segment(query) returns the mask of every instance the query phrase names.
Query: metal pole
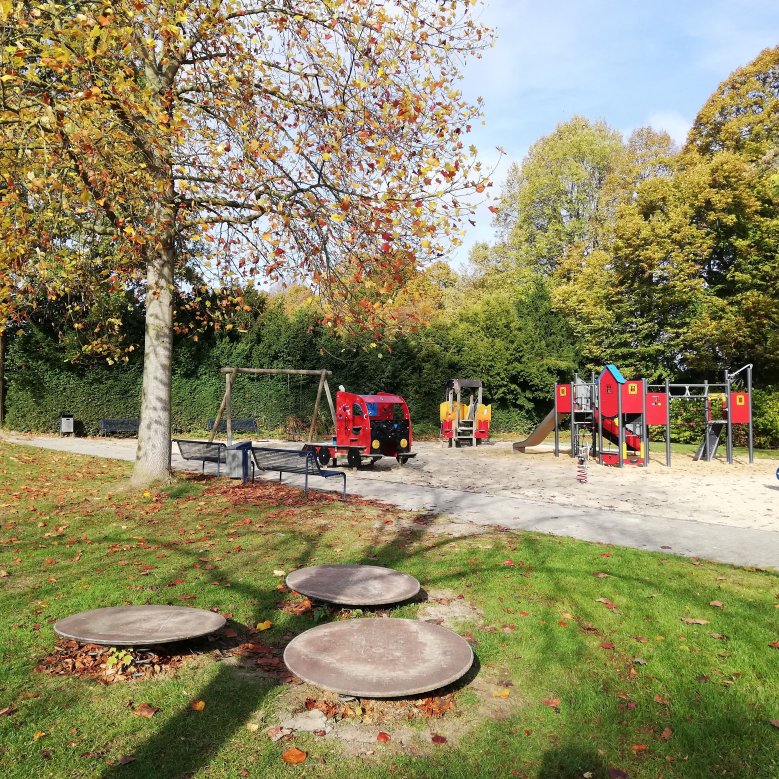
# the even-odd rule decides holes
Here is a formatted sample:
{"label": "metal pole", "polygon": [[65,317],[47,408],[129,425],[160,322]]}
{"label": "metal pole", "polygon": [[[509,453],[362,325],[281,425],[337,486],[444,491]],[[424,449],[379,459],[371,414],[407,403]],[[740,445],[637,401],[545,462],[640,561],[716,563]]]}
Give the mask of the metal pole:
{"label": "metal pole", "polygon": [[555,457],[559,457],[559,426],[558,403],[557,387],[555,387],[554,414],[554,434],[555,440],[554,451]]}
{"label": "metal pole", "polygon": [[623,385],[618,384],[617,402],[618,410],[617,420],[618,430],[618,467],[623,469],[624,465],[623,455],[624,435],[622,408],[622,389]]}
{"label": "metal pole", "polygon": [[703,450],[705,458],[709,462],[711,458],[709,448],[709,424],[711,420],[711,409],[709,395],[709,390],[708,381],[704,381],[704,412],[705,416],[704,439],[704,446]]}
{"label": "metal pole", "polygon": [[725,371],[726,387],[726,398],[725,402],[727,438],[727,450],[726,452],[728,465],[733,463],[732,419],[731,410],[731,380],[728,371]]}
{"label": "metal pole", "polygon": [[753,433],[752,399],[752,367],[750,364],[747,369],[747,382],[748,404],[748,450],[749,464],[754,464]]}
{"label": "metal pole", "polygon": [[666,455],[666,466],[671,467],[671,414],[670,403],[671,399],[668,379],[665,380],[666,404],[666,428],[665,433]]}
{"label": "metal pole", "polygon": [[643,467],[649,467],[649,434],[647,422],[647,395],[648,387],[646,379],[642,379],[642,392],[643,396],[642,403],[642,441],[644,452],[643,461]]}

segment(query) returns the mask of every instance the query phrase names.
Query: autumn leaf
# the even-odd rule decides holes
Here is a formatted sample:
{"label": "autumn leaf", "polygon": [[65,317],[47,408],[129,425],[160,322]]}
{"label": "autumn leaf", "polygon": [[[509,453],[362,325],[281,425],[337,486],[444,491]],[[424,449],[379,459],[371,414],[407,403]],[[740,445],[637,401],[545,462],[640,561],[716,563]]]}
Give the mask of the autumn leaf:
{"label": "autumn leaf", "polygon": [[9,716],[13,714],[18,710],[16,706],[10,705],[0,710],[0,716]]}
{"label": "autumn leaf", "polygon": [[190,703],[190,708],[195,711],[202,712],[206,707],[206,703],[202,700],[197,700]]}
{"label": "autumn leaf", "polygon": [[600,647],[605,650],[610,650],[614,649],[615,645],[613,643],[609,642],[600,642]]}
{"label": "autumn leaf", "polygon": [[256,631],[264,631],[270,629],[272,626],[272,622],[266,619],[266,620],[256,625]]}
{"label": "autumn leaf", "polygon": [[36,731],[33,737],[35,741],[39,740],[47,735],[46,732],[40,731]]}
{"label": "autumn leaf", "polygon": [[631,746],[631,748],[636,754],[646,751],[647,747],[646,745],[642,744],[635,744]]}
{"label": "autumn leaf", "polygon": [[653,699],[656,703],[667,706],[670,705],[669,701],[659,694],[655,694],[654,698]]}
{"label": "autumn leaf", "polygon": [[779,728],[779,720],[769,720],[769,722],[773,727],[778,728]]}
{"label": "autumn leaf", "polygon": [[606,598],[602,597],[597,599],[596,598],[596,602],[602,603],[608,609],[615,609],[616,605],[612,602]]}
{"label": "autumn leaf", "polygon": [[552,698],[548,699],[542,699],[542,704],[550,708],[559,713],[560,711],[561,700],[558,698]]}
{"label": "autumn leaf", "polygon": [[389,742],[391,740],[391,736],[387,733],[382,731],[377,734],[377,741],[383,743]]}
{"label": "autumn leaf", "polygon": [[447,743],[447,738],[444,736],[438,734],[434,734],[431,739],[432,743],[438,744],[442,744]]}
{"label": "autumn leaf", "polygon": [[492,696],[496,698],[504,699],[509,697],[511,691],[506,687],[496,690],[492,690]]}
{"label": "autumn leaf", "polygon": [[666,741],[670,739],[673,734],[673,730],[669,727],[666,727],[663,731],[660,736],[661,740]]}
{"label": "autumn leaf", "polygon": [[713,607],[721,608],[725,605],[724,604],[723,602],[716,600],[714,600],[710,602],[709,601],[709,605]]}
{"label": "autumn leaf", "polygon": [[147,703],[141,703],[134,711],[134,715],[150,719],[159,711],[159,708],[154,707]]}
{"label": "autumn leaf", "polygon": [[596,572],[592,574],[594,575],[593,576],[597,578],[608,578],[609,574],[602,572]]}
{"label": "autumn leaf", "polygon": [[779,649],[779,641],[773,641],[769,643],[769,647],[777,649]]}
{"label": "autumn leaf", "polygon": [[684,624],[693,625],[704,625],[709,624],[709,621],[704,619],[687,617],[680,618]]}
{"label": "autumn leaf", "polygon": [[281,759],[286,763],[292,765],[299,764],[305,761],[307,757],[307,753],[295,747],[291,747],[281,755]]}

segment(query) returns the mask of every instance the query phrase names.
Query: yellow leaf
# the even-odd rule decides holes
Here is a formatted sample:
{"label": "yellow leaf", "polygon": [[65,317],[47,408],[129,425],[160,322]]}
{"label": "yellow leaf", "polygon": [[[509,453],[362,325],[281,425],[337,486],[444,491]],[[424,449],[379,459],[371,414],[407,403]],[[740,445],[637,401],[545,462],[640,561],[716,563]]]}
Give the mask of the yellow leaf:
{"label": "yellow leaf", "polygon": [[205,709],[206,705],[205,701],[201,700],[197,700],[192,702],[190,708],[196,711],[201,712]]}
{"label": "yellow leaf", "polygon": [[492,694],[494,698],[499,698],[504,699],[510,696],[510,692],[509,688],[504,687],[497,690],[493,690]]}
{"label": "yellow leaf", "polygon": [[256,625],[256,631],[262,631],[270,629],[273,623],[269,620],[264,621]]}
{"label": "yellow leaf", "polygon": [[38,740],[47,735],[45,732],[41,731],[36,731],[34,735],[34,740]]}

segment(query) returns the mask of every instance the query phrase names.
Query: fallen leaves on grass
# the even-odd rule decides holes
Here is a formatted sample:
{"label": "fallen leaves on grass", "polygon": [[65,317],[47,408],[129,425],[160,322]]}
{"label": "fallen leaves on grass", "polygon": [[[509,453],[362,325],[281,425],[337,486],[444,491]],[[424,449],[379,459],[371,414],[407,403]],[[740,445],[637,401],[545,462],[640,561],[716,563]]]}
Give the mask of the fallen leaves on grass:
{"label": "fallen leaves on grass", "polygon": [[559,714],[560,710],[561,700],[558,698],[552,698],[548,699],[542,699],[542,704],[552,709]]}
{"label": "fallen leaves on grass", "polygon": [[40,660],[34,671],[40,673],[61,676],[73,676],[83,678],[90,678],[105,684],[124,681],[148,679],[165,672],[179,668],[187,658],[181,655],[156,653],[150,650],[126,650],[126,660],[120,663],[116,661],[116,654],[113,648],[91,644],[83,644],[67,639],[60,639],[57,644],[53,653]]}
{"label": "fallen leaves on grass", "polygon": [[492,696],[496,698],[504,699],[509,697],[510,691],[506,686],[497,690],[492,690]]}
{"label": "fallen leaves on grass", "polygon": [[779,641],[773,641],[769,643],[769,647],[776,649],[779,649]]}
{"label": "fallen leaves on grass", "polygon": [[779,720],[769,720],[769,723],[774,727],[779,729]]}
{"label": "fallen leaves on grass", "polygon": [[600,642],[600,647],[605,650],[613,650],[615,647],[614,643],[608,642]]}
{"label": "fallen leaves on grass", "polygon": [[133,713],[138,716],[150,719],[159,711],[159,708],[152,706],[147,703],[143,703],[136,707]]}
{"label": "fallen leaves on grass", "polygon": [[661,740],[665,741],[669,740],[672,736],[673,735],[673,731],[670,727],[666,727],[661,734],[660,737]]}
{"label": "fallen leaves on grass", "polygon": [[432,743],[438,744],[442,744],[447,743],[447,738],[444,736],[438,734],[434,734],[431,738]]}
{"label": "fallen leaves on grass", "polygon": [[597,578],[608,578],[609,576],[610,575],[604,572],[595,572],[594,571],[593,576]]}
{"label": "fallen leaves on grass", "polygon": [[262,622],[256,625],[256,631],[264,631],[270,629],[272,626],[272,622],[266,619]]}
{"label": "fallen leaves on grass", "polygon": [[607,598],[602,597],[597,599],[596,598],[596,602],[602,603],[607,609],[616,609],[616,605]]}
{"label": "fallen leaves on grass", "polygon": [[387,733],[382,731],[377,734],[377,742],[386,743],[391,741],[391,736]]}
{"label": "fallen leaves on grass", "polygon": [[653,699],[656,703],[667,706],[670,705],[669,701],[659,694],[655,694],[654,698]]}
{"label": "fallen leaves on grass", "polygon": [[709,624],[709,621],[704,619],[687,617],[682,617],[681,620],[684,624],[691,625],[704,625]]}
{"label": "fallen leaves on grass", "polygon": [[206,703],[202,700],[197,700],[190,703],[190,708],[195,711],[202,712],[206,707]]}
{"label": "fallen leaves on grass", "polygon": [[299,764],[305,761],[307,757],[307,753],[295,747],[291,747],[281,755],[281,759],[286,763],[292,765]]}
{"label": "fallen leaves on grass", "polygon": [[10,705],[0,710],[0,716],[9,716],[13,714],[18,711],[17,707],[13,705]]}
{"label": "fallen leaves on grass", "polygon": [[714,600],[709,602],[710,606],[718,608],[722,608],[725,604],[723,602],[716,600]]}

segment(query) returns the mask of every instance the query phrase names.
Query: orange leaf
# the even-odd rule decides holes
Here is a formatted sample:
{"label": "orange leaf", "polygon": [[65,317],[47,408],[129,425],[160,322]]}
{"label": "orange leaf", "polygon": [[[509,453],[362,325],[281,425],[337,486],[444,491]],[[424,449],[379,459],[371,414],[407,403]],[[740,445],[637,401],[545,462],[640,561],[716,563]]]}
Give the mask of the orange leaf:
{"label": "orange leaf", "polygon": [[266,620],[262,622],[257,624],[256,629],[258,631],[262,631],[270,629],[273,623],[269,620]]}
{"label": "orange leaf", "polygon": [[377,741],[380,742],[385,743],[390,741],[391,737],[388,733],[384,732],[379,732],[377,735]]}
{"label": "orange leaf", "polygon": [[307,753],[295,747],[291,747],[281,755],[282,760],[288,764],[293,765],[301,763],[305,761],[307,757]]}
{"label": "orange leaf", "polygon": [[147,703],[141,703],[134,711],[135,715],[151,719],[159,710],[158,708],[154,707]]}
{"label": "orange leaf", "polygon": [[201,712],[205,709],[206,705],[205,701],[201,700],[196,700],[191,703],[190,708],[196,711]]}
{"label": "orange leaf", "polygon": [[666,727],[663,731],[660,737],[663,741],[666,741],[670,739],[673,734],[673,730],[669,727]]}

